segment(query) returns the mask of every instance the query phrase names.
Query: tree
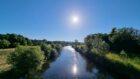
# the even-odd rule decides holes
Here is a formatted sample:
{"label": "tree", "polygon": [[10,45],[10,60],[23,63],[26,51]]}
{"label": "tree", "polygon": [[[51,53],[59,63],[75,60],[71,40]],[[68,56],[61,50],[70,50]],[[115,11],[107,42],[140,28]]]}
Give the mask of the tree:
{"label": "tree", "polygon": [[45,57],[49,59],[50,57],[50,56],[52,49],[51,45],[43,44],[41,44],[41,50],[44,51]]}
{"label": "tree", "polygon": [[45,52],[44,53],[47,59],[51,59],[56,57],[57,55],[58,57],[58,53],[56,49],[57,49],[59,48],[55,48],[55,44],[49,45],[51,44],[46,45],[48,44],[41,44],[41,50]]}
{"label": "tree", "polygon": [[140,52],[138,51],[140,46],[138,43],[139,38],[140,36],[140,32],[137,30],[132,28],[128,28],[124,27],[126,28],[117,29],[116,33],[112,36],[111,37],[111,43],[112,41],[111,49],[118,51],[125,50],[129,52]]}
{"label": "tree", "polygon": [[23,75],[27,74],[31,72],[34,72],[40,69],[43,63],[44,59],[44,55],[40,48],[41,47],[35,46],[31,46],[33,47],[27,46],[19,46],[14,50],[16,51],[12,53],[8,56],[8,60],[7,58],[9,64],[11,64],[13,68],[18,74]]}
{"label": "tree", "polygon": [[51,59],[55,58],[59,55],[58,54],[57,50],[53,48],[51,51],[50,56]]}
{"label": "tree", "polygon": [[89,51],[93,48],[99,49],[103,49],[104,45],[108,46],[106,47],[108,51],[109,50],[109,46],[110,42],[109,39],[109,35],[108,34],[104,34],[98,33],[99,34],[94,34],[88,35],[85,39],[85,43],[87,47],[89,50]]}
{"label": "tree", "polygon": [[6,40],[10,42],[10,45],[8,47],[12,48],[17,46],[20,45],[32,45],[32,41],[29,39],[21,35],[13,34],[0,34],[0,40]]}
{"label": "tree", "polygon": [[9,41],[4,39],[5,40],[0,40],[0,48],[5,48],[9,47],[10,43]]}
{"label": "tree", "polygon": [[110,35],[111,36],[112,36],[117,32],[117,28],[115,27],[113,28],[112,29]]}

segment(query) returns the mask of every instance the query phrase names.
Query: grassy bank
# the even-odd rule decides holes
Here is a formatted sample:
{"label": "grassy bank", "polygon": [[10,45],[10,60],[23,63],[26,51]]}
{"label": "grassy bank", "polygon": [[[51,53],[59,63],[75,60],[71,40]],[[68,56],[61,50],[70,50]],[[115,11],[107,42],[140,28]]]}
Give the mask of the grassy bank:
{"label": "grassy bank", "polygon": [[7,56],[16,49],[12,48],[8,48],[10,49],[0,49],[0,72],[9,70],[10,68],[10,66],[11,65],[7,64]]}
{"label": "grassy bank", "polygon": [[122,77],[122,79],[124,78],[131,79],[139,79],[140,77],[140,64],[138,60],[140,59],[140,58],[131,58],[127,57],[112,53],[108,53],[104,55],[93,53],[92,54],[88,54],[86,55],[87,59],[88,59],[94,63],[95,63],[100,67],[102,67],[113,73],[115,73]]}
{"label": "grassy bank", "polygon": [[[60,53],[59,54],[59,50],[62,48],[57,47],[57,49],[54,45],[54,47],[51,45],[44,45],[46,46],[39,45],[41,46],[37,45],[39,46],[19,46],[15,48],[11,49],[10,48],[8,49],[0,49],[0,79],[19,79],[21,77],[29,79],[38,79],[42,78],[41,75],[42,72],[44,68],[47,69],[46,67],[50,66],[44,62],[48,62],[58,57]],[[32,76],[35,75],[37,76]],[[8,64],[9,63],[11,64]]]}
{"label": "grassy bank", "polygon": [[136,69],[140,71],[140,57],[136,57],[132,58],[125,56],[120,55],[112,53],[108,53],[105,55],[105,59],[106,58],[111,61],[113,62],[117,62],[121,63],[126,66],[130,65],[131,66]]}
{"label": "grassy bank", "polygon": [[[0,60],[4,61],[0,63],[3,65],[0,66],[1,70],[0,75],[0,79],[19,79],[21,77],[25,78],[28,77],[34,73],[38,73],[38,70],[39,72],[42,68],[42,66],[44,62],[44,54],[40,47],[41,46],[19,46],[14,49],[1,49],[0,52],[1,50],[0,54],[1,52],[0,56]],[[26,78],[29,79],[36,79],[36,77],[34,78]],[[35,76],[30,76],[33,77]]]}
{"label": "grassy bank", "polygon": [[136,56],[131,57],[127,55],[118,54],[110,52],[108,53],[101,53],[97,51],[92,52],[94,51],[87,52],[86,50],[86,53],[84,47],[79,47],[75,49],[78,51],[90,61],[94,63],[99,67],[102,69],[102,68],[112,73],[114,73],[118,75],[121,79],[140,79],[140,57],[135,55]]}

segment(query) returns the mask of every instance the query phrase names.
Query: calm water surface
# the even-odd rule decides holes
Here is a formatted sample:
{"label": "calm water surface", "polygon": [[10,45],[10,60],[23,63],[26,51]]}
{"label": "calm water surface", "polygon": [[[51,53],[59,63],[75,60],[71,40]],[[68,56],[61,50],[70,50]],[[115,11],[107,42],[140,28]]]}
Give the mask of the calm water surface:
{"label": "calm water surface", "polygon": [[51,63],[49,67],[43,74],[43,79],[114,79],[111,75],[105,72],[102,72],[95,67],[94,64],[90,63],[87,62],[85,58],[84,58],[70,46],[67,46],[63,48],[61,52],[61,54],[55,61]]}

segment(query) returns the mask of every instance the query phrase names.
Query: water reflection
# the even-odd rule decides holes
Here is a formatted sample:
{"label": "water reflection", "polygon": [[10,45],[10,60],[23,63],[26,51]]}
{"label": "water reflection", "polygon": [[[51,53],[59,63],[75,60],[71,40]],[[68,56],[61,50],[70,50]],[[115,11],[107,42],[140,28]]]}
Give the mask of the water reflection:
{"label": "water reflection", "polygon": [[62,49],[65,50],[66,50],[70,52],[75,53],[76,52],[74,48],[71,47],[73,46],[66,46]]}
{"label": "water reflection", "polygon": [[78,70],[76,69],[78,69],[76,64],[74,64],[72,68],[72,71],[75,76]]}
{"label": "water reflection", "polygon": [[43,79],[102,79],[100,78],[105,79],[114,79],[109,75],[111,74],[105,73],[97,69],[93,63],[90,63],[77,52],[70,46],[66,46],[68,47],[64,47],[62,51],[61,50],[61,54],[57,59],[57,60],[50,64],[49,70],[48,68],[43,74]]}

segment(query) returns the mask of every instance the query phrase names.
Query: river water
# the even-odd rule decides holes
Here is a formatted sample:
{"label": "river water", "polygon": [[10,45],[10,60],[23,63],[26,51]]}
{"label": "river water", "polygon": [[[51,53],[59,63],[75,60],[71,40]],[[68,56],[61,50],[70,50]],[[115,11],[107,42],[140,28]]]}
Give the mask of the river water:
{"label": "river water", "polygon": [[54,62],[50,63],[48,70],[47,68],[46,70],[43,74],[42,77],[43,75],[43,79],[114,79],[109,73],[105,72],[104,72],[100,70],[92,63],[88,63],[86,59],[83,57],[70,46],[65,46],[62,50],[60,55]]}

